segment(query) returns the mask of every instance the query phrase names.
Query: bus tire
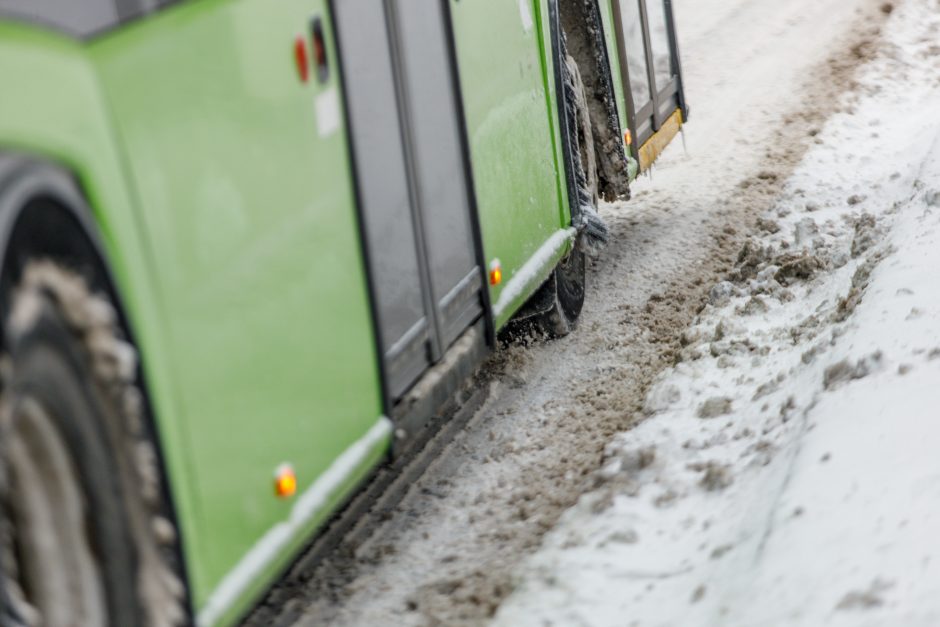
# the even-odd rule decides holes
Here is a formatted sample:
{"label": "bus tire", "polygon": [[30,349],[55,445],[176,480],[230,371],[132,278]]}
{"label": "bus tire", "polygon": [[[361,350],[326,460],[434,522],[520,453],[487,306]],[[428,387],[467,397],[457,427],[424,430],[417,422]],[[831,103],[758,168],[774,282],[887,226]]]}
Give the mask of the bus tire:
{"label": "bus tire", "polygon": [[22,625],[112,627],[177,627],[190,623],[176,530],[171,521],[152,433],[146,423],[135,350],[122,336],[114,309],[108,299],[91,292],[82,278],[49,261],[28,262],[10,300],[10,312],[4,326],[6,354],[2,358],[2,398],[0,402],[0,568],[0,616]]}
{"label": "bus tire", "polygon": [[586,257],[577,239],[574,248],[555,268],[551,277],[542,289],[550,289],[553,293],[552,307],[539,317],[538,324],[544,333],[553,338],[564,337],[574,330],[584,304],[586,279]]}
{"label": "bus tire", "polygon": [[[564,36],[562,39],[561,59],[565,110],[568,119],[567,146],[575,157],[575,182],[579,204],[595,208],[598,200],[598,178],[592,129],[585,90],[576,62],[567,52]],[[536,324],[543,332],[552,337],[563,337],[573,330],[583,307],[586,286],[585,255],[583,240],[588,234],[580,232],[570,253],[556,266],[551,277],[540,290],[548,290],[553,293],[537,295],[534,300],[551,303],[550,307],[537,317]]]}

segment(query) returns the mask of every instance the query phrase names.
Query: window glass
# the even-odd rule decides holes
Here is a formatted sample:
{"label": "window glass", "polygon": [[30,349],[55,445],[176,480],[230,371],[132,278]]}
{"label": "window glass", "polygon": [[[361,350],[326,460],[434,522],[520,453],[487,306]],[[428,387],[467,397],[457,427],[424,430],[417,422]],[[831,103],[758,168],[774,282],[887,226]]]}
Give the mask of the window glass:
{"label": "window glass", "polygon": [[113,26],[120,21],[116,0],[0,0],[0,17],[29,22],[53,28],[78,37],[85,37]]}
{"label": "window glass", "polygon": [[672,76],[672,65],[665,13],[664,0],[647,0],[647,14],[649,25],[654,70],[655,88],[658,92],[665,88]]}
{"label": "window glass", "polygon": [[638,0],[621,0],[621,17],[623,33],[631,90],[635,111],[639,111],[650,99],[650,93],[644,42]]}

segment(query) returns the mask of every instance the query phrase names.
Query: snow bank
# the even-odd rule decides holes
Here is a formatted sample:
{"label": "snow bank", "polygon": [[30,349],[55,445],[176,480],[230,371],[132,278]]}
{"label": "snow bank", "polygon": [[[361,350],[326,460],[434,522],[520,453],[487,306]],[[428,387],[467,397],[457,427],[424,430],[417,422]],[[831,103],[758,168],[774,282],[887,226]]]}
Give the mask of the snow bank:
{"label": "snow bank", "polygon": [[893,12],[883,49],[861,75],[859,89],[816,137],[816,144],[743,251],[734,274],[714,288],[696,324],[684,332],[682,360],[659,378],[646,400],[647,420],[610,442],[596,488],[565,514],[540,551],[520,567],[516,592],[500,607],[494,625],[940,625],[940,280],[940,14],[940,3],[908,2]]}

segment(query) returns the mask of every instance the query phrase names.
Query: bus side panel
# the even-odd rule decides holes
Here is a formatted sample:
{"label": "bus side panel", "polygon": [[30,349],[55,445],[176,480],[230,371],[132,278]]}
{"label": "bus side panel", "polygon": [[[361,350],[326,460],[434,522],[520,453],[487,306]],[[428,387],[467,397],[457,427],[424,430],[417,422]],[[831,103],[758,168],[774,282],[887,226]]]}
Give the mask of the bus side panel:
{"label": "bus side panel", "polygon": [[[547,29],[547,17],[533,0],[479,0],[472,2],[450,3],[484,251],[487,263],[499,258],[503,272],[503,284],[491,287],[491,301],[496,304],[496,325],[501,327],[549,272],[566,247],[549,257],[534,276],[523,276],[522,268],[542,246],[570,223],[566,199],[561,187],[564,178],[556,152],[558,144],[549,104],[554,100],[546,90],[546,78],[552,78],[544,62],[540,28]],[[514,279],[525,282],[527,290],[511,292],[516,295],[506,306],[500,307],[500,293],[513,284]]]}
{"label": "bus side panel", "polygon": [[616,38],[612,3],[619,0],[599,0],[600,12],[603,24],[608,59],[610,64],[610,73],[614,88],[619,120],[621,129],[626,129],[629,125],[627,117],[627,104],[625,98],[619,59],[619,53]]}
{"label": "bus side panel", "polygon": [[175,419],[176,403],[167,338],[158,291],[150,260],[144,253],[147,248],[138,213],[133,210],[136,200],[126,182],[124,167],[95,73],[80,45],[51,32],[23,25],[0,22],[0,84],[4,85],[0,103],[0,149],[20,151],[58,163],[75,174],[91,208],[116,286],[141,354],[142,365],[173,496],[174,504],[187,554],[198,546],[198,504],[189,469],[188,435],[184,421]]}
{"label": "bus side panel", "polygon": [[[198,562],[194,577],[196,606],[209,603],[216,615],[226,603],[250,601],[245,586],[256,592],[315,522],[293,508],[311,501],[306,494],[336,459],[374,426],[382,411],[378,364],[342,119],[335,51],[324,1],[313,0],[217,2],[208,0],[176,5],[95,43],[94,53],[127,153],[163,294],[175,379],[181,398],[178,418],[186,423],[194,454],[191,479],[198,489],[203,525],[196,539]],[[304,83],[293,60],[295,37],[307,36],[316,17],[326,32],[330,68],[322,85],[315,65]],[[273,493],[273,474],[284,461],[293,464],[298,480],[297,499],[278,500]],[[317,504],[320,518],[349,486],[346,482]],[[327,476],[332,480],[363,472],[346,465]],[[209,593],[217,589],[237,592],[223,599]],[[289,528],[289,543],[280,530]]]}

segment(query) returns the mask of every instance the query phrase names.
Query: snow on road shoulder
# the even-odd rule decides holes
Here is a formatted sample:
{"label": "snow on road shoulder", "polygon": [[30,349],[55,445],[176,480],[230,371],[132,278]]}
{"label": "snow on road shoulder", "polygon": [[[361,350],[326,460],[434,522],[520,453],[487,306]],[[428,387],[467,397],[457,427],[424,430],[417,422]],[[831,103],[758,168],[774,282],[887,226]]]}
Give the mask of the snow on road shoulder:
{"label": "snow on road shoulder", "polygon": [[940,625],[940,383],[940,167],[940,3],[908,2],[898,7],[886,28],[885,45],[861,77],[846,113],[833,116],[744,251],[734,274],[714,288],[695,325],[684,332],[681,361],[662,375],[646,399],[647,420],[610,441],[595,490],[583,496],[545,539],[542,549],[519,567],[517,590],[501,605],[495,625]]}

